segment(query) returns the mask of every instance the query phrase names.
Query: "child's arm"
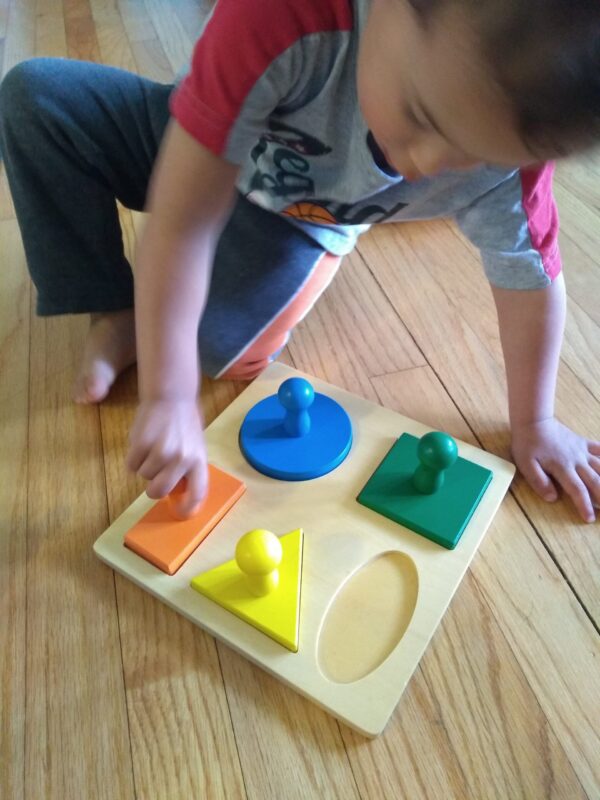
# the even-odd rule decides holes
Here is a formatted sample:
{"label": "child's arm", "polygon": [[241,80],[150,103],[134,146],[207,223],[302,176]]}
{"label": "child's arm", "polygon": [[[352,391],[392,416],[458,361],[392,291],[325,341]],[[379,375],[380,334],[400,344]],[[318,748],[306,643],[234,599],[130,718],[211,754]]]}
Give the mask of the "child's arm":
{"label": "child's arm", "polygon": [[517,466],[533,489],[544,499],[555,500],[558,494],[549,476],[554,478],[570,496],[583,519],[591,523],[595,518],[593,506],[600,506],[600,443],[587,441],[560,423],[554,416],[555,389],[566,314],[564,279],[559,275],[550,286],[539,290],[526,291],[492,288],[498,314],[500,333],[506,367],[513,456]]}
{"label": "child's arm", "polygon": [[215,246],[232,207],[237,168],[209,152],[175,122],[170,122],[150,186],[148,208],[150,215],[136,252],[135,287],[135,310],[140,402],[131,433],[127,465],[149,481],[146,493],[155,498],[164,496],[185,476],[188,487],[179,508],[182,514],[189,513],[202,498],[206,488],[206,460],[202,423],[197,402],[200,379],[197,337],[199,321],[206,301]]}

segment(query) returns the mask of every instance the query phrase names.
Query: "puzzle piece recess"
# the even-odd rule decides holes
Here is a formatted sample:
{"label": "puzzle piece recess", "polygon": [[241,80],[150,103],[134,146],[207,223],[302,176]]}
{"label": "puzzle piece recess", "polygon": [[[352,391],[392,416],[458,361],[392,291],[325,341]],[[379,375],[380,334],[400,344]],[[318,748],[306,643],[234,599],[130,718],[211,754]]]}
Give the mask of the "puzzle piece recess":
{"label": "puzzle piece recess", "polygon": [[193,516],[187,519],[180,519],[176,514],[172,498],[168,496],[158,501],[125,535],[124,544],[139,555],[172,576],[244,493],[246,489],[244,482],[210,464],[208,468],[209,473],[208,494]]}
{"label": "puzzle piece recess", "polygon": [[406,433],[398,439],[358,496],[358,502],[449,549],[455,548],[492,478],[492,471],[458,456],[456,444],[450,435],[433,431],[420,439]]}
{"label": "puzzle piece recess", "polygon": [[352,443],[352,426],[348,414],[336,401],[326,395],[315,393],[311,384],[303,378],[290,378],[282,383],[277,394],[265,398],[250,409],[241,426],[239,440],[241,451],[250,464],[261,473],[274,478],[291,481],[300,481],[319,477],[331,471],[341,464],[348,454]]}
{"label": "puzzle piece recess", "polygon": [[298,529],[279,538],[269,531],[258,529],[247,533],[237,543],[234,559],[195,577],[191,582],[191,587],[212,600],[293,652],[298,652],[303,549],[303,530]]}

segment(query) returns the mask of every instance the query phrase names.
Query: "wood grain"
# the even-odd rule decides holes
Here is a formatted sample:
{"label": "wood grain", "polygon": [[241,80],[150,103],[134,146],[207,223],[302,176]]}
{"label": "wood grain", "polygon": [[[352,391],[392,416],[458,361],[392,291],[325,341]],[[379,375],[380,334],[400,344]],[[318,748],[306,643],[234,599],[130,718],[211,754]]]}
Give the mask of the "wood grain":
{"label": "wood grain", "polygon": [[27,522],[28,459],[29,321],[30,286],[27,279],[17,223],[14,219],[0,222],[0,251],[3,255],[3,280],[0,295],[0,479],[0,614],[0,772],[0,797],[25,799],[24,772],[25,738],[26,678],[24,669],[26,648],[27,564]]}
{"label": "wood grain", "polygon": [[4,6],[6,15],[5,19],[6,31],[3,65],[3,75],[7,72],[16,64],[39,53],[36,49],[36,20],[35,16],[36,0],[25,0],[18,2],[11,0],[9,7]]}
{"label": "wood grain", "polygon": [[332,285],[322,297],[308,319],[298,326],[289,346],[290,352],[297,367],[345,388],[367,399],[377,399],[369,376],[394,372],[425,364],[425,359],[400,317],[396,313],[360,254],[356,252],[346,258]]}
{"label": "wood grain", "polygon": [[174,73],[178,72],[185,64],[191,55],[197,31],[197,26],[186,27],[178,15],[173,13],[171,5],[158,0],[145,0],[145,6],[157,32],[158,38],[162,45]]}
{"label": "wood grain", "polygon": [[67,45],[67,55],[73,59],[96,62],[101,62],[101,57],[96,28],[88,0],[64,0],[65,33]]}
{"label": "wood grain", "polygon": [[[72,798],[280,798],[466,799],[567,800],[600,796],[597,687],[600,683],[598,634],[600,570],[598,526],[581,526],[567,504],[544,505],[518,480],[384,735],[371,743],[342,726],[120,578],[116,579],[89,554],[92,540],[143,488],[126,472],[122,464],[136,401],[135,368],[124,374],[99,413],[70,404],[68,387],[79,359],[85,320],[29,321],[29,285],[7,185],[0,179],[0,244],[3,262],[0,302],[0,463],[1,663],[0,796],[9,800],[61,800]],[[364,240],[312,314],[300,325],[281,360],[506,456],[508,452],[504,377],[493,305],[475,252],[449,223],[380,227]],[[3,75],[15,64],[34,55],[64,55],[135,69],[157,80],[168,80],[188,60],[203,3],[193,0],[0,0],[0,50]],[[557,167],[556,190],[562,224],[561,245],[570,304],[558,399],[559,414],[598,437],[598,327],[600,323],[600,159],[596,154],[564,162]],[[204,381],[202,407],[210,422],[239,394],[244,384]],[[123,214],[128,249],[132,248],[139,219]]]}
{"label": "wood grain", "polygon": [[36,320],[32,328],[29,435],[28,446],[34,457],[30,462],[27,547],[28,551],[27,632],[26,797],[93,797],[133,797],[133,783],[129,756],[130,748],[113,577],[89,553],[99,521],[108,519],[98,412],[96,408],[73,407],[69,392],[87,321],[77,317],[71,320]]}
{"label": "wood grain", "polygon": [[266,797],[290,800],[304,800],[308,798],[326,798],[330,800],[358,800],[361,796],[356,785],[352,763],[346,752],[338,725],[334,719],[223,645],[218,644],[219,651],[233,723],[236,732],[248,800],[262,800]]}
{"label": "wood grain", "polygon": [[109,0],[89,0],[90,7],[98,41],[100,58],[104,64],[131,71],[136,71],[136,64],[120,11],[116,3]]}

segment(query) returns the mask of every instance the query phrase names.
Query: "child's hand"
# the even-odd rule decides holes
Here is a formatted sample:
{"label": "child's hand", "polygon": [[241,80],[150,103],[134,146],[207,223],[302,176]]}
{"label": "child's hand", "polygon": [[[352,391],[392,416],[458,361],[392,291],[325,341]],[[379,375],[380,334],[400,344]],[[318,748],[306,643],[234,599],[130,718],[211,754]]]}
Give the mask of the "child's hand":
{"label": "child's hand", "polygon": [[187,482],[186,490],[176,501],[177,514],[183,517],[191,515],[194,509],[203,499],[207,489],[207,463],[202,421],[196,400],[162,400],[142,402],[138,409],[130,435],[130,445],[126,462],[129,469],[136,472],[149,482],[146,490],[149,497],[156,499],[163,497],[172,491],[184,476]]}
{"label": "child's hand", "polygon": [[529,484],[539,496],[550,502],[557,500],[558,494],[551,477],[557,482],[570,497],[582,518],[587,522],[595,521],[594,506],[600,509],[600,442],[589,441],[575,433],[554,418],[512,428],[512,454],[517,466]]}

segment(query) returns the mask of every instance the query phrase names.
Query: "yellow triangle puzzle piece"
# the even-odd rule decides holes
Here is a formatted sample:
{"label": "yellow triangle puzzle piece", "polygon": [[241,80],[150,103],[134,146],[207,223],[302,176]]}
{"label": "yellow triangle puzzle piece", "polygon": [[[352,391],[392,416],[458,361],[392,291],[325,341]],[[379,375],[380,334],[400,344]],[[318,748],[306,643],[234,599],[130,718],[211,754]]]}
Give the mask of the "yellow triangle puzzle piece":
{"label": "yellow triangle puzzle piece", "polygon": [[280,537],[283,553],[279,571],[279,584],[276,589],[266,595],[259,597],[253,595],[246,586],[245,576],[234,559],[197,576],[191,580],[191,587],[212,600],[293,652],[298,652],[301,585],[302,579],[303,533],[301,528]]}

